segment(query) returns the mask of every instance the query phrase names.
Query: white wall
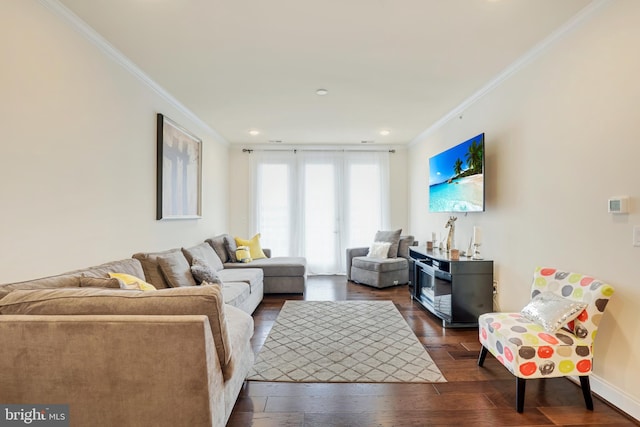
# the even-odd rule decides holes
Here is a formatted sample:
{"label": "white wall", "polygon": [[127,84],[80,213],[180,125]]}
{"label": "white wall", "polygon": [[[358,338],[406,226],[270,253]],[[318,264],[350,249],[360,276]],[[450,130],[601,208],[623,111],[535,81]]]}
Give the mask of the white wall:
{"label": "white wall", "polygon": [[[252,232],[250,225],[250,154],[242,152],[242,146],[235,146],[229,149],[229,176],[231,192],[229,202],[229,227],[231,235],[248,236]],[[401,228],[407,233],[411,231],[408,227],[408,213],[407,209],[408,203],[407,166],[407,147],[394,147],[396,152],[390,155],[389,170],[390,178],[391,228]]]}
{"label": "white wall", "polygon": [[[428,214],[427,186],[429,157],[481,132],[486,132],[487,212],[458,215],[456,234],[464,250],[474,225],[482,226],[484,234],[483,255],[495,262],[494,274],[499,283],[499,305],[501,310],[518,311],[528,302],[531,277],[535,266],[552,266],[593,275],[612,284],[616,290],[601,324],[595,345],[593,389],[640,419],[640,327],[637,314],[640,304],[639,270],[640,248],[631,246],[633,224],[640,224],[640,196],[638,160],[640,156],[640,123],[638,116],[640,61],[638,46],[640,39],[640,1],[618,0],[610,3],[595,16],[555,44],[540,57],[467,109],[461,118],[453,119],[426,138],[411,146],[409,158],[410,180],[410,227],[423,242],[432,231],[444,231],[447,214]],[[616,195],[629,195],[632,201],[632,212],[626,215],[607,214],[607,198]]]}
{"label": "white wall", "polygon": [[[35,1],[11,0],[0,2],[0,41],[2,56],[0,77],[0,283],[34,278],[131,256],[134,252],[159,250],[199,243],[209,236],[226,230],[227,210],[227,168],[228,148],[144,83],[104,54],[63,20]],[[203,218],[198,220],[155,221],[156,113],[163,113],[203,139]]]}

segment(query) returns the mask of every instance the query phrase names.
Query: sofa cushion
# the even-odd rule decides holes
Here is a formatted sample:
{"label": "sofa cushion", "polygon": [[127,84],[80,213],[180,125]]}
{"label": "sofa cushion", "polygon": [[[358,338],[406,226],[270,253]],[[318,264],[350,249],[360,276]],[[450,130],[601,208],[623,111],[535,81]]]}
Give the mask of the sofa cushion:
{"label": "sofa cushion", "polygon": [[193,264],[193,258],[199,258],[207,262],[208,265],[216,271],[222,270],[224,268],[222,262],[216,252],[209,243],[205,242],[190,248],[182,248],[182,251],[185,257],[190,264]]}
{"label": "sofa cushion", "polygon": [[233,370],[232,351],[226,323],[223,296],[219,286],[212,285],[208,286],[166,289],[153,292],[129,291],[93,288],[73,288],[30,290],[15,290],[0,301],[0,314],[50,315],[206,315],[212,330],[217,353],[222,367],[223,375],[227,378]]}
{"label": "sofa cushion", "polygon": [[132,256],[133,258],[138,260],[142,267],[146,281],[147,281],[159,289],[171,287],[165,279],[158,262],[159,257],[170,254],[174,252],[182,252],[181,249],[176,248],[159,252],[137,253]]}
{"label": "sofa cushion", "polygon": [[139,261],[135,259],[124,259],[69,272],[54,276],[14,283],[0,285],[0,299],[13,290],[48,289],[66,287],[80,287],[80,277],[109,278],[108,272],[128,273],[140,277],[144,277],[144,273],[141,265]]}
{"label": "sofa cushion", "polygon": [[251,292],[250,285],[244,282],[225,282],[223,286],[223,292],[224,302],[235,307],[240,307],[249,297]]}
{"label": "sofa cushion", "polygon": [[243,264],[225,263],[225,270],[240,270],[248,268],[255,269],[262,269],[264,277],[290,277],[305,276],[306,272],[306,259],[303,257],[277,257],[273,258],[266,258],[253,261],[247,264]]}
{"label": "sofa cushion", "polygon": [[29,290],[44,289],[78,287],[80,286],[80,275],[77,276],[64,274],[64,275],[53,276],[29,281],[0,285],[0,299],[14,290]]}
{"label": "sofa cushion", "polygon": [[100,277],[105,278],[109,277],[109,273],[112,272],[130,274],[143,279],[148,280],[146,277],[140,262],[136,259],[128,258],[129,259],[118,260],[109,262],[95,266],[90,267],[68,272],[65,274],[80,275],[87,277]]}
{"label": "sofa cushion", "polygon": [[355,257],[352,261],[352,267],[358,268],[365,270],[380,272],[385,272],[408,269],[408,261],[404,258],[396,258],[378,259],[367,257]]}
{"label": "sofa cushion", "polygon": [[395,258],[398,256],[398,252],[400,236],[402,229],[391,231],[378,231],[375,236],[374,241],[379,242],[390,242],[391,244],[388,253],[388,258]]}
{"label": "sofa cushion", "polygon": [[218,256],[222,263],[228,262],[229,258],[225,245],[225,238],[226,234],[222,234],[205,240],[205,242],[209,244],[214,250]]}
{"label": "sofa cushion", "polygon": [[79,286],[82,287],[112,288],[117,289],[121,289],[121,281],[116,278],[101,278],[89,277],[81,276],[79,280]]}
{"label": "sofa cushion", "polygon": [[168,254],[158,256],[157,260],[164,277],[169,286],[172,287],[196,286],[196,282],[191,272],[191,269],[189,263],[181,251],[175,251]]}
{"label": "sofa cushion", "polygon": [[[244,311],[235,307],[227,305],[226,309],[226,314],[229,331],[229,335],[236,357],[234,361],[235,372],[231,379],[225,382],[224,392],[225,412],[228,419],[234,408],[234,405],[238,399],[238,395],[245,385],[245,379],[254,363],[255,358],[251,343],[251,338],[254,333],[254,322],[252,317]],[[252,425],[259,426],[260,422],[253,423],[249,422],[244,423],[240,422],[241,425]],[[276,426],[282,426],[285,424],[276,422],[271,425]],[[224,425],[224,423],[218,424],[214,423],[213,425]],[[230,421],[229,425],[237,424]],[[239,404],[243,404],[241,398]]]}
{"label": "sofa cushion", "polygon": [[[263,281],[264,275],[263,270],[259,268],[236,268],[230,269],[226,268],[217,273],[224,283],[231,282],[242,282],[247,283],[250,287],[250,293]],[[245,263],[240,265],[246,265]]]}

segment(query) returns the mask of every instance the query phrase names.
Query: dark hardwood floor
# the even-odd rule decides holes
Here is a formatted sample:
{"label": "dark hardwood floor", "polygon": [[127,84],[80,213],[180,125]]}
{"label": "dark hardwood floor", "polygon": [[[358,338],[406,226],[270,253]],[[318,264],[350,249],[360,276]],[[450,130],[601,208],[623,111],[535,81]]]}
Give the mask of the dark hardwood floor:
{"label": "dark hardwood floor", "polygon": [[227,426],[274,426],[465,426],[580,426],[595,425],[618,426],[640,425],[594,396],[595,411],[586,410],[580,387],[565,378],[527,381],[524,413],[518,414],[515,409],[515,378],[489,354],[483,368],[476,365],[479,348],[477,328],[461,329],[443,329],[439,320],[410,300],[408,286],[401,286],[380,290],[347,282],[344,276],[317,276],[308,278],[306,295],[266,295],[262,303],[254,313],[255,333],[252,341],[256,355],[264,342],[285,300],[392,300],[396,305],[447,379],[448,383],[428,384],[366,384],[245,382]]}

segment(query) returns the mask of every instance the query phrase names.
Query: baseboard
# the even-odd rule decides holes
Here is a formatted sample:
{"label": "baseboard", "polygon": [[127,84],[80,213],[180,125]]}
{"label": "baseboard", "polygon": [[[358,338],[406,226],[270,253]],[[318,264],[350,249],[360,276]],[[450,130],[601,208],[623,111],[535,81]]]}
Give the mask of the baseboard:
{"label": "baseboard", "polygon": [[601,378],[595,375],[591,375],[590,380],[592,391],[600,397],[618,408],[640,422],[640,402],[632,396]]}
{"label": "baseboard", "polygon": [[[639,401],[624,391],[601,378],[592,374],[590,377],[590,383],[592,392],[596,395],[635,419],[635,420],[640,421],[640,401]],[[579,381],[577,377],[570,377],[571,380],[579,385]]]}

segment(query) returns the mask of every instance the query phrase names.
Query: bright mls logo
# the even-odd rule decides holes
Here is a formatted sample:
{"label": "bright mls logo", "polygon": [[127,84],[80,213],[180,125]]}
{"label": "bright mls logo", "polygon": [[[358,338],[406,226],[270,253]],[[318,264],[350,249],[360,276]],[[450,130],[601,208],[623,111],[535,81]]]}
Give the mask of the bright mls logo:
{"label": "bright mls logo", "polygon": [[0,404],[0,426],[28,426],[51,427],[69,427],[69,405],[6,405]]}

